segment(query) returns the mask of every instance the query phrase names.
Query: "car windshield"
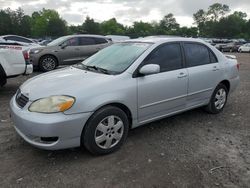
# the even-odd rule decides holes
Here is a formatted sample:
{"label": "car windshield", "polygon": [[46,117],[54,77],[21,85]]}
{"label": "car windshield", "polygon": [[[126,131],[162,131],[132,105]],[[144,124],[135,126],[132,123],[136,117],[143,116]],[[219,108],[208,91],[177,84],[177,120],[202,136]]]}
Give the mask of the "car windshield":
{"label": "car windshield", "polygon": [[[128,42],[126,43],[118,43],[104,49],[82,62],[83,68],[90,67],[91,67],[97,70],[104,70],[109,73],[118,74],[123,72],[152,44],[150,43]],[[78,68],[80,68],[79,65]]]}
{"label": "car windshield", "polygon": [[61,37],[52,41],[53,42],[48,43],[47,46],[55,46],[60,44],[65,41],[68,37],[69,36],[63,36],[65,37]]}

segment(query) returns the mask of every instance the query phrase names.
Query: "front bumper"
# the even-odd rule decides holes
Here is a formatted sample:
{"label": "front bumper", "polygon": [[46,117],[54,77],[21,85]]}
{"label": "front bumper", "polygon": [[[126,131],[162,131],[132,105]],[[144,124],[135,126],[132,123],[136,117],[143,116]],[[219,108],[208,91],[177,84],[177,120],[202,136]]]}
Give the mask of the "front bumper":
{"label": "front bumper", "polygon": [[[10,105],[11,113],[11,117],[14,123],[14,126],[17,132],[23,139],[29,143],[34,146],[42,149],[53,150],[64,149],[68,148],[79,147],[81,143],[81,135],[83,128],[91,114],[92,113],[82,113],[78,114],[66,115],[63,113],[46,114],[30,112],[27,109],[28,104],[22,109],[18,107],[15,101],[15,95],[11,100]],[[55,141],[46,142],[40,139],[44,137],[55,137],[59,138]]]}

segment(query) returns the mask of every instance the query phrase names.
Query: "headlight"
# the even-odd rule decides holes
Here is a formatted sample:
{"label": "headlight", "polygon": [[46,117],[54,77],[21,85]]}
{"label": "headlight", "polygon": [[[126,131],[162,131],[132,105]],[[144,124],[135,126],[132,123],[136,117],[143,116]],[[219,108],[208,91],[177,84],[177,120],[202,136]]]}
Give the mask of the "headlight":
{"label": "headlight", "polygon": [[41,52],[43,50],[41,49],[38,49],[30,51],[31,54],[37,54]]}
{"label": "headlight", "polygon": [[30,105],[29,110],[29,111],[33,112],[46,113],[50,113],[63,112],[71,108],[73,105],[75,101],[75,99],[74,97],[66,96],[51,96],[51,97],[39,99],[40,100],[35,101]]}

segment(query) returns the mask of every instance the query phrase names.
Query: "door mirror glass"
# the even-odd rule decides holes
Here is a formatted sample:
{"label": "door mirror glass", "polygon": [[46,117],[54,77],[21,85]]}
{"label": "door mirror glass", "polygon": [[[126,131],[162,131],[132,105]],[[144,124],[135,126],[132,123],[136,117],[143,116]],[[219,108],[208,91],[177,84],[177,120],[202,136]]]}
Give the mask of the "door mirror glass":
{"label": "door mirror glass", "polygon": [[160,66],[156,64],[149,64],[144,66],[139,70],[139,72],[140,74],[145,75],[155,74],[160,72]]}
{"label": "door mirror glass", "polygon": [[60,45],[62,49],[66,48],[67,46],[67,42],[65,42]]}

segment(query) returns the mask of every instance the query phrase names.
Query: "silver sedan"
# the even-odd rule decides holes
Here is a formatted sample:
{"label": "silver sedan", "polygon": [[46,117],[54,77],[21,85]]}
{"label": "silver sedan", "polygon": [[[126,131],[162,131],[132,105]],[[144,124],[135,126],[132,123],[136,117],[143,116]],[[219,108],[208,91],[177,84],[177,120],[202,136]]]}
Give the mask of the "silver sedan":
{"label": "silver sedan", "polygon": [[83,62],[73,66],[37,76],[25,82],[19,89],[10,102],[11,114],[17,133],[32,145],[44,149],[53,150],[84,146],[91,152],[95,154],[107,154],[116,150],[125,142],[129,129],[182,112],[195,108],[202,107],[208,112],[214,114],[221,112],[225,106],[230,92],[234,91],[239,82],[238,65],[235,56],[226,56],[210,45],[199,40],[182,38],[156,38],[158,37],[132,40],[115,44],[102,50]]}

